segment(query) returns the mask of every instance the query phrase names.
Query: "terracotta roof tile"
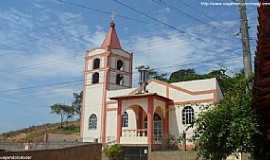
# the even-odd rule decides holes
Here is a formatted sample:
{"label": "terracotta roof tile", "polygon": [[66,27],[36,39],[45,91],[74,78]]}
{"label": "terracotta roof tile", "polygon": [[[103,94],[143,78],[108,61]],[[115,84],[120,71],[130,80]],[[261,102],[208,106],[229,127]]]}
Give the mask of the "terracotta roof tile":
{"label": "terracotta roof tile", "polygon": [[101,48],[106,49],[108,48],[113,49],[121,49],[121,45],[116,32],[115,27],[115,23],[112,21],[110,25],[109,31],[108,32],[101,46]]}

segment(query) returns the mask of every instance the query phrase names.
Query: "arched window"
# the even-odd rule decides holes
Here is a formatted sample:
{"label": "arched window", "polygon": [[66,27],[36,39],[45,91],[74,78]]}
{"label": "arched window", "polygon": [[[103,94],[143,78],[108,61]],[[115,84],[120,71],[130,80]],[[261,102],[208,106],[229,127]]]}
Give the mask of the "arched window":
{"label": "arched window", "polygon": [[95,114],[92,114],[89,118],[89,123],[88,128],[91,129],[96,129],[97,127],[97,118]]}
{"label": "arched window", "polygon": [[128,127],[128,113],[126,112],[125,111],[122,117],[122,123],[123,121],[122,126],[123,127]]}
{"label": "arched window", "polygon": [[124,79],[123,75],[119,74],[117,74],[116,77],[116,84],[119,85],[124,85]]}
{"label": "arched window", "polygon": [[100,83],[99,82],[99,73],[95,72],[92,76],[92,84]]}
{"label": "arched window", "polygon": [[123,70],[124,68],[124,64],[122,60],[118,60],[117,63],[117,70]]}
{"label": "arched window", "polygon": [[190,106],[186,106],[182,111],[182,123],[185,124],[191,124],[194,120],[194,109]]}
{"label": "arched window", "polygon": [[101,59],[98,58],[94,59],[93,64],[93,69],[97,69],[100,68],[100,60]]}

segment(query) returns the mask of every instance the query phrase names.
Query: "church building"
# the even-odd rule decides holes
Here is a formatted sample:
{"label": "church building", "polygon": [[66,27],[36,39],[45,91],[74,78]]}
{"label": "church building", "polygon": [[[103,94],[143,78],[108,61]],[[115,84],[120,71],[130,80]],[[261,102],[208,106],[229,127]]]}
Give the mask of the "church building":
{"label": "church building", "polygon": [[87,51],[85,58],[84,74],[83,99],[81,118],[81,137],[84,142],[116,143],[119,144],[163,144],[168,142],[169,137],[180,137],[184,132],[188,140],[193,136],[194,128],[186,129],[202,111],[209,106],[214,107],[223,97],[223,96],[216,78],[169,83],[153,79],[148,80],[147,69],[140,67],[140,84],[137,88],[132,86],[133,76],[133,56],[137,55],[122,48],[120,41],[117,35],[114,22],[111,22],[108,33],[100,47]]}

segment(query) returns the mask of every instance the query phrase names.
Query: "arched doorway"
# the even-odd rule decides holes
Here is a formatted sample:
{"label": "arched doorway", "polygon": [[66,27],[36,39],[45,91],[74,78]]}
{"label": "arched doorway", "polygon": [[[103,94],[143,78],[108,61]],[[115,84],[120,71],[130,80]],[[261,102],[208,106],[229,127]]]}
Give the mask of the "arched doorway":
{"label": "arched doorway", "polygon": [[122,136],[137,137],[147,137],[147,131],[144,127],[143,121],[143,117],[147,114],[144,109],[144,108],[139,105],[130,105],[132,106],[125,107],[123,108],[122,115],[122,122],[121,127],[123,127],[122,130]]}
{"label": "arched doorway", "polygon": [[162,143],[162,121],[161,117],[157,114],[155,112],[154,117],[154,134],[153,132],[154,138],[154,143]]}
{"label": "arched doorway", "polygon": [[[162,123],[162,119],[159,114],[155,113],[154,114],[154,119],[153,117],[154,122],[153,120],[154,126],[153,130],[154,142],[155,144],[159,144],[162,143],[162,129],[163,131],[162,126],[163,128]],[[147,129],[147,117],[145,117],[144,120],[144,129]]]}

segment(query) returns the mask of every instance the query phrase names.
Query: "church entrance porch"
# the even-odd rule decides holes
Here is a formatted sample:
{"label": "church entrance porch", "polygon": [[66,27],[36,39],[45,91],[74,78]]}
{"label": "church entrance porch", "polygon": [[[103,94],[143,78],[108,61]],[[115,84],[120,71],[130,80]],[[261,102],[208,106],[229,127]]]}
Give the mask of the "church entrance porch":
{"label": "church entrance porch", "polygon": [[117,114],[117,131],[116,142],[119,144],[165,144],[168,142],[169,130],[169,105],[172,101],[169,99],[158,95],[154,93],[148,93],[144,94],[131,95],[127,96],[117,97],[110,98],[118,101]]}

